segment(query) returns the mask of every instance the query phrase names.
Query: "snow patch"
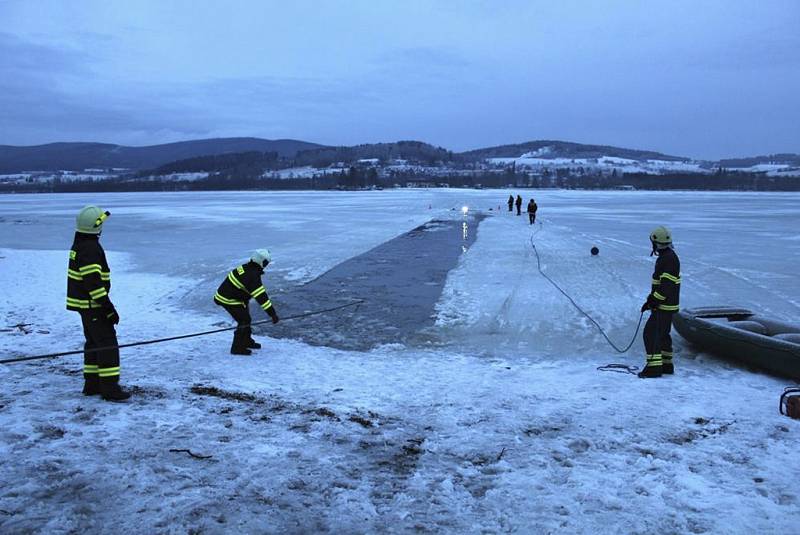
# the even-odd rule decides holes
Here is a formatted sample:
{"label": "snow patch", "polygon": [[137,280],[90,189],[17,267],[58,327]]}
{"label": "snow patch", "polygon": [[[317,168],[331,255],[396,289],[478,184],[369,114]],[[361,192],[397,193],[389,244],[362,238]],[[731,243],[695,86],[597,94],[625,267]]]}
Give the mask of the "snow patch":
{"label": "snow patch", "polygon": [[[0,463],[0,532],[79,532],[109,525],[122,532],[521,532],[794,532],[800,508],[794,470],[800,426],[776,413],[776,402],[785,382],[737,367],[678,343],[677,372],[673,377],[643,381],[630,376],[597,372],[595,366],[613,361],[642,364],[639,341],[630,354],[615,357],[590,325],[539,275],[529,239],[533,231],[543,268],[619,341],[631,336],[652,269],[647,232],[655,223],[671,226],[684,267],[684,305],[726,301],[789,317],[800,317],[800,306],[785,299],[797,285],[793,259],[800,253],[793,229],[799,215],[798,194],[535,191],[543,227],[534,231],[523,217],[496,212],[482,223],[476,241],[448,276],[443,297],[437,305],[441,343],[422,347],[388,344],[368,352],[344,351],[261,337],[264,348],[248,359],[229,355],[230,333],[127,349],[122,352],[122,382],[136,389],[131,403],[120,406],[81,396],[80,356],[0,366],[0,455],[15,462]],[[112,297],[120,310],[119,337],[124,342],[204,330],[230,321],[219,307],[186,304],[193,294],[207,305],[234,252],[244,248],[216,217],[236,205],[236,194],[166,195],[156,193],[106,197],[117,221],[103,236],[113,273]],[[5,357],[81,347],[78,316],[64,309],[66,255],[74,210],[92,197],[44,195],[0,200],[0,329],[0,351]],[[268,233],[288,273],[308,264],[319,270],[430,218],[430,212],[468,205],[475,210],[502,205],[509,191],[444,191],[429,193],[258,195],[247,200],[261,208],[234,223],[253,225],[268,212],[282,221]],[[129,238],[144,216],[150,222],[173,221],[168,231]],[[171,276],[152,256],[165,256],[168,245],[185,264]],[[738,221],[737,254],[718,235]],[[653,220],[652,206],[662,206],[664,218]],[[19,236],[31,250],[9,245]],[[227,244],[219,260],[206,257]],[[599,257],[589,256],[590,245],[599,245]],[[653,399],[670,400],[647,410]]]}

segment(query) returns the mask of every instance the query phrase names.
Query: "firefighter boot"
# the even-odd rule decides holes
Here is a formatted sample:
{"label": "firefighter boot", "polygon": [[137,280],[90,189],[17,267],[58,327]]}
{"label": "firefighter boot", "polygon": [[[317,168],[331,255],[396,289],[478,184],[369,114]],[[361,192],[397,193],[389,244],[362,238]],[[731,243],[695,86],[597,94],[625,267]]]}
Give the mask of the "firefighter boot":
{"label": "firefighter boot", "polygon": [[240,325],[234,332],[233,341],[231,347],[230,353],[236,355],[251,355],[252,351],[248,348],[251,338],[249,333]]}
{"label": "firefighter boot", "polygon": [[84,374],[85,380],[84,386],[82,391],[83,395],[88,396],[97,395],[101,394],[100,387],[100,383],[99,378],[97,374]]}
{"label": "firefighter boot", "polygon": [[674,367],[673,363],[672,354],[667,355],[665,351],[662,355],[662,374],[674,374]]}
{"label": "firefighter boot", "polygon": [[639,378],[652,378],[661,377],[663,372],[662,363],[662,356],[659,354],[655,355],[648,355],[645,367],[637,374]]}
{"label": "firefighter boot", "polygon": [[247,348],[250,349],[261,349],[262,345],[251,338],[248,343]]}
{"label": "firefighter boot", "polygon": [[107,401],[118,402],[124,401],[130,398],[131,396],[130,392],[124,390],[118,385],[119,376],[113,377],[105,377],[100,379],[100,392],[103,399]]}
{"label": "firefighter boot", "polygon": [[231,348],[230,353],[234,355],[251,355],[252,351],[248,348],[249,342],[241,336],[237,336],[235,333],[233,342]]}
{"label": "firefighter boot", "polygon": [[663,373],[662,366],[647,366],[637,374],[639,378],[654,378],[661,377]]}

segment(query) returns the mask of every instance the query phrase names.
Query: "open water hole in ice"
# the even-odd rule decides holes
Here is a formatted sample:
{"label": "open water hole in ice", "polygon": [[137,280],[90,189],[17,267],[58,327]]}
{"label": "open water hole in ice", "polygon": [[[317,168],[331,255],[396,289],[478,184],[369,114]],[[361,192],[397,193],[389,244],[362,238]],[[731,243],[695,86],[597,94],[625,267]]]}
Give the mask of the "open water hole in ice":
{"label": "open water hole in ice", "polygon": [[435,335],[433,331],[435,306],[439,299],[449,271],[455,267],[460,257],[475,241],[479,224],[487,216],[477,213],[451,219],[434,219],[334,267],[320,276],[304,284],[285,288],[274,297],[290,311],[321,310],[362,299],[361,305],[303,319],[302,327],[286,322],[256,330],[274,337],[300,339],[311,344],[354,350],[367,350],[377,345],[394,343],[415,344],[431,341]]}

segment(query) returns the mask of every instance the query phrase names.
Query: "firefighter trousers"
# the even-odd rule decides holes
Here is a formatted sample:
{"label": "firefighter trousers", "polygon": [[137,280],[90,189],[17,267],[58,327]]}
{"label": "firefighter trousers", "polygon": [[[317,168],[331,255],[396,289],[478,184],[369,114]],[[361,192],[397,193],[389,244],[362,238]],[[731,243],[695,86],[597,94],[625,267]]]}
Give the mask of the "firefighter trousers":
{"label": "firefighter trousers", "polygon": [[98,348],[115,347],[118,343],[114,324],[107,318],[106,313],[103,309],[92,309],[80,312],[85,341],[84,348],[84,378],[88,381],[94,381],[99,380],[104,383],[118,383],[120,374],[120,367],[119,348],[97,350]]}
{"label": "firefighter trousers", "polygon": [[237,328],[234,332],[231,350],[234,351],[247,349],[249,345],[253,342],[252,335],[252,329],[250,325],[252,321],[248,306],[227,306],[223,305],[223,307],[232,317],[237,323]]}
{"label": "firefighter trousers", "polygon": [[653,310],[644,327],[643,338],[645,349],[647,356],[647,366],[661,366],[664,360],[672,363],[672,342],[670,333],[672,325],[673,313],[659,310]]}

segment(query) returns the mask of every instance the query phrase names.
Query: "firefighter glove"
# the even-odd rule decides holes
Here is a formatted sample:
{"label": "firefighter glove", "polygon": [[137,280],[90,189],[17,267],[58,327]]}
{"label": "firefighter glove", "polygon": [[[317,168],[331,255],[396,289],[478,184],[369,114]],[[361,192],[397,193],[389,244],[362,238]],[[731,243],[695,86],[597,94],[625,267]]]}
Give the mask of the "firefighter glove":
{"label": "firefighter glove", "polygon": [[112,305],[111,308],[105,310],[106,316],[113,325],[118,325],[120,321],[120,318],[116,310]]}

